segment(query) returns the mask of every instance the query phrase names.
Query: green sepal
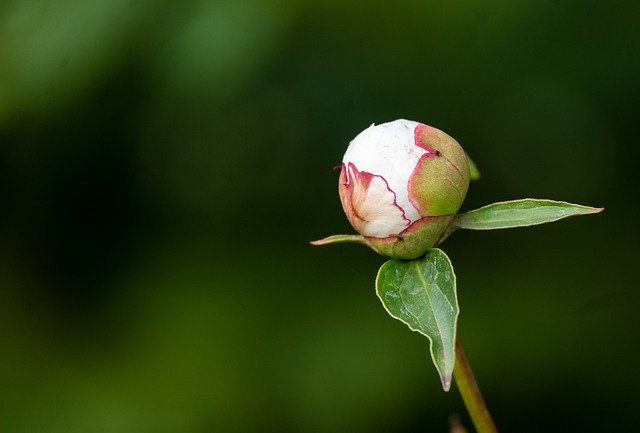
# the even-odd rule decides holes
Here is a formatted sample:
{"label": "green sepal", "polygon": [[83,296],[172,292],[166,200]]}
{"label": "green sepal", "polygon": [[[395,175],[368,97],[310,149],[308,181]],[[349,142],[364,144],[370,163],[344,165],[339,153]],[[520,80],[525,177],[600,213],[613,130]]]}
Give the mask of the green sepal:
{"label": "green sepal", "polygon": [[361,235],[334,235],[318,240],[314,241],[310,241],[310,244],[318,246],[323,245],[334,243],[340,243],[347,242],[358,243],[363,244],[368,246],[368,243],[365,238]]}
{"label": "green sepal", "polygon": [[468,154],[465,153],[469,167],[469,177],[471,181],[476,181],[480,179],[481,178],[481,174],[474,161],[470,158]]}
{"label": "green sepal", "polygon": [[424,217],[416,221],[412,224],[400,235],[393,235],[385,238],[367,237],[360,235],[334,235],[318,240],[309,242],[313,245],[323,245],[346,242],[359,243],[367,246],[376,252],[389,258],[409,260],[423,256],[431,248],[438,244],[443,235],[451,224],[454,219],[455,215],[441,215],[443,216]]}
{"label": "green sepal", "polygon": [[438,249],[430,249],[424,257],[408,261],[400,260],[390,260],[383,264],[378,273],[376,284],[377,295],[390,315],[406,324],[411,329],[429,338],[432,360],[440,376],[443,388],[446,392],[450,389],[455,359],[455,350],[456,328],[459,311],[456,292],[456,279],[451,262],[445,253]]}
{"label": "green sepal", "polygon": [[435,246],[439,243],[442,236],[451,224],[454,219],[455,215],[441,215],[443,216],[424,217],[415,222],[408,228],[399,235],[390,236],[386,238],[382,238],[366,237],[365,240],[372,249],[390,258],[408,260],[422,257],[427,251]]}

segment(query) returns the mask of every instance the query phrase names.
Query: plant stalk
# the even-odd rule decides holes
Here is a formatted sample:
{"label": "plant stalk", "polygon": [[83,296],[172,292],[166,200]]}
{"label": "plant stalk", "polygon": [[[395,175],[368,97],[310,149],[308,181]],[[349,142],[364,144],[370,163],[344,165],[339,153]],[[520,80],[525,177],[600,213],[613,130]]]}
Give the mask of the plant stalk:
{"label": "plant stalk", "polygon": [[478,433],[498,433],[485,403],[467,359],[459,337],[456,337],[456,359],[454,367],[453,375],[463,400],[473,423]]}

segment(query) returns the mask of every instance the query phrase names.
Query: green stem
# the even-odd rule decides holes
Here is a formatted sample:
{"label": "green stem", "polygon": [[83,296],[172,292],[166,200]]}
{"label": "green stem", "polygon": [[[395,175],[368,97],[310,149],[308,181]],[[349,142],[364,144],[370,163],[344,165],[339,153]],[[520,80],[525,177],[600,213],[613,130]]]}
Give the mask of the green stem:
{"label": "green stem", "polygon": [[456,338],[456,360],[453,373],[455,380],[471,419],[478,433],[498,433],[483,399],[459,338]]}

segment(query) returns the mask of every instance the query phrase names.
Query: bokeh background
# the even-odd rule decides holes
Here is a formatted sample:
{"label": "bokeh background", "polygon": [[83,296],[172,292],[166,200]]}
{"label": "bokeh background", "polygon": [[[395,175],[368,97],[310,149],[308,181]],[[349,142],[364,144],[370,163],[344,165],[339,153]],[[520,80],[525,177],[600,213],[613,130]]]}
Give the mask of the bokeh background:
{"label": "bokeh background", "polygon": [[463,211],[496,201],[528,197],[557,199],[607,208],[605,213],[527,229],[456,233],[443,246],[457,268],[460,310],[459,332],[498,426],[505,432],[630,431],[638,422],[639,353],[638,234],[632,227],[638,211],[638,124],[640,92],[640,14],[637,2],[568,0],[470,1],[221,0],[207,1],[94,0],[90,1],[3,0],[0,11],[0,431],[12,433],[136,432],[446,432],[448,415],[459,412],[470,426],[456,388],[443,394],[424,339],[387,315],[374,294],[374,276],[384,259],[358,245],[310,247],[307,241],[351,230],[339,204],[336,170],[348,142],[368,125],[403,118],[426,122],[455,136],[477,163],[484,177],[472,185]]}

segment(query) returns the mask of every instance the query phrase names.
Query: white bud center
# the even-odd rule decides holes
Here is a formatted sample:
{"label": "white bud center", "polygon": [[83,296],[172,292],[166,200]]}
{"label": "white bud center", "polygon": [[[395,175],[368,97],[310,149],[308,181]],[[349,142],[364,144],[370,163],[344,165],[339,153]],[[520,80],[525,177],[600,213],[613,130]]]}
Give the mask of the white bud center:
{"label": "white bud center", "polygon": [[353,163],[358,170],[383,177],[396,196],[396,203],[404,212],[406,218],[413,222],[421,217],[419,213],[409,200],[408,182],[419,160],[428,151],[416,145],[414,134],[415,129],[419,124],[418,122],[400,119],[392,122],[381,124],[377,126],[373,125],[362,132],[352,140],[343,158],[343,164]]}

